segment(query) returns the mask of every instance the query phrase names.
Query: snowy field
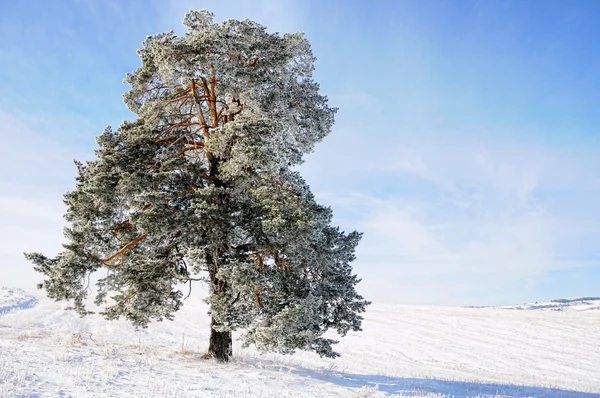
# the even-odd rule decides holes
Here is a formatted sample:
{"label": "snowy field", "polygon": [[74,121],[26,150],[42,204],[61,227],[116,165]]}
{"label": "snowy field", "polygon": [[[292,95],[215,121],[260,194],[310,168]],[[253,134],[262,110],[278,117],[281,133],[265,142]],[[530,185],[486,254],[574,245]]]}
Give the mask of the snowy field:
{"label": "snowy field", "polygon": [[426,307],[372,304],[365,315],[364,331],[345,337],[337,347],[343,357],[332,360],[304,352],[293,356],[260,355],[254,350],[234,345],[234,356],[229,364],[221,364],[200,358],[207,348],[209,330],[207,308],[198,297],[191,296],[173,322],[154,323],[149,329],[136,332],[125,321],[108,322],[97,316],[83,318],[64,310],[65,305],[48,300],[42,293],[0,288],[0,397],[372,397],[395,396],[420,397],[600,397],[600,301],[557,303],[568,310],[548,310],[546,305],[537,310],[534,305],[493,308]]}

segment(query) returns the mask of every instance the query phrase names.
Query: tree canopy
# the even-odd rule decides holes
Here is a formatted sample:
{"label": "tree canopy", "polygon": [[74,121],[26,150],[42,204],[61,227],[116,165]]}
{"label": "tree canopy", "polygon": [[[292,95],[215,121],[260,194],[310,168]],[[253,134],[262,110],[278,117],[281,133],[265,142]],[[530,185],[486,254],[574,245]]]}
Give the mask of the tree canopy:
{"label": "tree canopy", "polygon": [[65,195],[68,243],[54,259],[35,252],[25,255],[46,278],[40,286],[52,299],[73,301],[73,308],[83,315],[89,313],[85,305],[90,274],[105,268],[109,273],[97,281],[96,303],[106,305],[102,313],[108,320],[124,316],[137,326],[145,327],[152,320],[171,319],[183,302],[180,284],[204,279],[210,286],[209,297],[212,331],[209,353],[224,361],[231,353],[231,331],[241,329],[246,344],[255,344],[259,349],[291,353],[296,349],[312,350],[323,356],[337,356],[331,346],[336,342],[322,335],[331,328],[343,336],[350,330],[360,330],[363,313],[368,302],[355,291],[358,280],[350,267],[361,233],[345,233],[331,225],[332,210],[318,204],[295,167],[332,128],[335,112],[312,79],[314,59],[307,39],[300,33],[280,35],[268,33],[265,27],[251,20],[215,22],[208,11],[191,11],[183,18],[188,32],[182,37],[170,32],[147,37],[138,53],[142,65],[124,79],[132,88],[124,95],[125,104],[138,117],[114,130],[109,127],[97,139],[96,160],[77,164],[76,188]]}

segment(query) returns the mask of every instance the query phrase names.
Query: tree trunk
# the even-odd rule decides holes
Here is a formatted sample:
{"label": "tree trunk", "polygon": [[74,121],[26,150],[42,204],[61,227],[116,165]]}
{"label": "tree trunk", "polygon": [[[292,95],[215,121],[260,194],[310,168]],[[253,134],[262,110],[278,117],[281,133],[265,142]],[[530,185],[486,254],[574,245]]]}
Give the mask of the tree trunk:
{"label": "tree trunk", "polygon": [[[214,317],[211,317],[211,332],[208,352],[209,356],[223,362],[227,362],[232,353],[232,338],[231,331],[219,332],[214,330],[216,323]],[[211,294],[223,294],[226,289],[226,282],[218,279],[217,274],[218,268],[216,264],[218,260],[219,255],[217,250],[214,258],[211,251],[207,250],[205,254],[206,258],[206,263],[209,270],[209,275],[212,285]],[[219,172],[218,170],[219,162],[207,151],[207,158],[209,165],[209,176],[216,178],[211,182],[217,187],[224,187],[225,185],[218,177]],[[226,200],[221,193],[217,202],[220,205]],[[212,120],[214,125],[215,119]]]}
{"label": "tree trunk", "polygon": [[219,332],[214,330],[215,322],[214,318],[211,318],[211,332],[210,339],[209,348],[208,352],[210,356],[218,360],[218,361],[227,362],[229,358],[232,354],[232,340],[231,331]]}
{"label": "tree trunk", "polygon": [[[214,316],[211,316],[211,332],[208,353],[209,356],[223,362],[227,362],[232,353],[232,340],[231,331],[220,332],[215,330],[215,326],[219,326],[215,320]],[[223,294],[226,288],[226,283],[218,279],[216,275],[217,269],[212,255],[208,250],[205,254],[206,258],[206,262],[209,266],[209,275],[212,285],[211,294]]]}

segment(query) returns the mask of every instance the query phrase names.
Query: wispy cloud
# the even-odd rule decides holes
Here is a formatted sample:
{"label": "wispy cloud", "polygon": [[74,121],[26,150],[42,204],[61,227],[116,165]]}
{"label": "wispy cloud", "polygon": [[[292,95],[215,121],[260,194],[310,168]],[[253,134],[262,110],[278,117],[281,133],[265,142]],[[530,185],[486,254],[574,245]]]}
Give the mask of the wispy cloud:
{"label": "wispy cloud", "polygon": [[[0,131],[2,138],[2,144],[0,148],[0,169],[7,171],[0,175],[0,184],[4,187],[3,196],[10,193],[14,194],[26,191],[32,191],[40,193],[49,192],[58,192],[71,185],[75,170],[73,159],[77,158],[82,159],[91,155],[81,147],[82,141],[75,138],[80,135],[72,130],[77,131],[77,127],[81,127],[81,119],[78,124],[62,118],[50,119],[34,115],[0,113]],[[11,191],[10,186],[19,187]]]}
{"label": "wispy cloud", "polygon": [[68,130],[60,130],[64,125],[59,123],[58,131],[53,131],[57,126],[56,121],[48,120],[44,123],[34,117],[30,119],[0,112],[1,135],[3,144],[0,148],[0,169],[5,171],[0,175],[0,261],[0,285],[33,287],[41,278],[33,270],[31,265],[23,257],[22,252],[39,251],[51,256],[61,250],[63,228],[66,224],[62,217],[65,211],[61,194],[72,188],[75,168],[72,162],[74,158],[83,159],[90,156],[75,146],[70,146],[50,137],[56,137],[59,132],[69,134]]}
{"label": "wispy cloud", "polygon": [[[365,234],[358,251],[357,270],[362,277],[365,292],[385,299],[409,302],[441,302],[460,304],[474,304],[473,297],[485,296],[488,303],[501,302],[506,292],[520,286],[522,298],[543,283],[553,271],[593,266],[591,261],[564,261],[561,253],[572,252],[574,237],[568,238],[566,231],[581,238],[599,229],[591,219],[572,216],[596,176],[589,164],[595,156],[584,150],[566,151],[541,145],[531,146],[473,138],[470,134],[453,134],[453,144],[435,143],[428,137],[405,144],[398,140],[373,146],[366,152],[348,150],[348,137],[357,137],[350,131],[343,140],[341,135],[321,147],[302,168],[320,199],[333,207],[339,223],[345,228],[361,230]],[[600,210],[600,206],[586,203],[586,212]],[[349,175],[348,178],[331,179],[332,175]],[[585,248],[587,252],[594,247],[588,243]]]}

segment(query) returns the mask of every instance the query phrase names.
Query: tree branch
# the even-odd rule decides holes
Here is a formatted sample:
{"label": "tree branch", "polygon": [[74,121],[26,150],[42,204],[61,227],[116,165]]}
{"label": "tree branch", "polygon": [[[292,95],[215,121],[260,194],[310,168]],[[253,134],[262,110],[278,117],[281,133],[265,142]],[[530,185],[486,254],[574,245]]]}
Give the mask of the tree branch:
{"label": "tree branch", "polygon": [[101,259],[100,261],[105,264],[113,259],[118,256],[124,254],[126,250],[138,243],[144,240],[147,236],[147,234],[143,234],[131,242],[130,242],[124,246],[122,248],[105,259]]}

